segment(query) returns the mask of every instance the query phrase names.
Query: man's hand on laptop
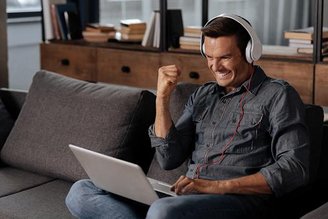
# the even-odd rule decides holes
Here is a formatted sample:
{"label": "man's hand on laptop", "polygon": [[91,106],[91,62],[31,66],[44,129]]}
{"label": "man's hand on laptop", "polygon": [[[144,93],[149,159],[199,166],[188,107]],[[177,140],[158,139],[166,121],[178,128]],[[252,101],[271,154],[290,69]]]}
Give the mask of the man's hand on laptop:
{"label": "man's hand on laptop", "polygon": [[171,190],[175,192],[175,193],[179,195],[183,195],[199,193],[224,194],[223,193],[225,192],[220,191],[220,181],[214,180],[195,179],[191,179],[185,176],[180,176],[180,178],[172,185]]}

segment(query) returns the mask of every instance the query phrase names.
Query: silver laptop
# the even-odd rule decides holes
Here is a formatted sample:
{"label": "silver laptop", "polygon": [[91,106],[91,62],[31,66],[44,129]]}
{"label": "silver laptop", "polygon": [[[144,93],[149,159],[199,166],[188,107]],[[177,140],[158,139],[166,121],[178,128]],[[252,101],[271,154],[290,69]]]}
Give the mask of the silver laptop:
{"label": "silver laptop", "polygon": [[167,196],[176,196],[176,194],[170,190],[171,185],[151,178],[147,178],[141,167],[135,164],[112,157],[70,144],[69,146],[72,151],[81,164],[91,180],[96,186],[104,190],[130,199],[149,205],[161,197],[161,193]]}

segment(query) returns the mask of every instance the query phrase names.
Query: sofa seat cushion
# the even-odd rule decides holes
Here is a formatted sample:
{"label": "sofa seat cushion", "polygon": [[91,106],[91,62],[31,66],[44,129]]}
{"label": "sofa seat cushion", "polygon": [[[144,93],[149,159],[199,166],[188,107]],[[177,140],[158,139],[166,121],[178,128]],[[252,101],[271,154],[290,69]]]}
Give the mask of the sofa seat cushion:
{"label": "sofa seat cushion", "polygon": [[0,180],[1,184],[0,189],[0,197],[6,196],[15,193],[32,188],[34,187],[51,181],[55,179],[48,177],[40,175],[10,167],[2,167],[4,168],[0,168]]}
{"label": "sofa seat cushion", "polygon": [[51,182],[8,196],[0,198],[0,218],[17,218],[50,219],[57,219],[74,218],[70,213],[66,207],[65,203],[65,199],[68,192],[72,184],[61,180],[56,180]]}
{"label": "sofa seat cushion", "polygon": [[323,218],[321,219],[328,218],[328,202],[324,204],[318,208],[308,213],[302,217],[300,218],[303,219],[318,219]]}
{"label": "sofa seat cushion", "polygon": [[54,177],[73,181],[87,177],[84,171],[68,147],[69,144],[75,144],[92,150],[136,163],[147,170],[151,161],[153,152],[150,146],[150,142],[147,130],[154,120],[155,110],[155,96],[151,92],[136,88],[111,85],[89,83],[46,71],[39,71],[34,77],[23,107],[9,136],[1,152],[1,158],[3,162],[15,167]]}

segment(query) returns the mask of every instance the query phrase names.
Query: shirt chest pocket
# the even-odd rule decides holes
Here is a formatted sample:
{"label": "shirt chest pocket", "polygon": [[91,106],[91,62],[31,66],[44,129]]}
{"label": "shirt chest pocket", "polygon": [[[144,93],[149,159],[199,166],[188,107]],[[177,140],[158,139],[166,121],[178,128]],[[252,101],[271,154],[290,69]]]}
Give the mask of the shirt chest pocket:
{"label": "shirt chest pocket", "polygon": [[204,105],[205,106],[199,106],[195,107],[194,112],[192,118],[195,125],[195,139],[198,145],[199,144],[203,144],[204,142],[204,137],[205,123],[204,121],[206,116],[208,112],[208,108]]}
{"label": "shirt chest pocket", "polygon": [[[229,128],[233,127],[235,131],[238,127],[238,133],[242,135],[247,134],[247,132],[251,132],[251,134],[257,134],[259,129],[263,126],[263,122],[264,118],[263,114],[258,112],[244,112],[243,116],[242,113],[238,112],[232,112],[229,119],[230,121],[228,126],[230,126]],[[257,133],[252,133],[255,132]]]}

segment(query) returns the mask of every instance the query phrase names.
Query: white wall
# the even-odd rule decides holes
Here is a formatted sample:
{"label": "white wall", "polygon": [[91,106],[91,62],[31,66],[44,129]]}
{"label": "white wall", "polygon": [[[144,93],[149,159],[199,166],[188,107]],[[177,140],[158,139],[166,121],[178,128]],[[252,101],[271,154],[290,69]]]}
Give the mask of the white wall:
{"label": "white wall", "polygon": [[40,70],[40,62],[39,45],[42,40],[41,21],[41,17],[32,17],[34,18],[14,19],[9,19],[7,23],[8,43],[8,57],[9,79],[9,88],[27,90],[32,82],[32,78],[36,71]]}

